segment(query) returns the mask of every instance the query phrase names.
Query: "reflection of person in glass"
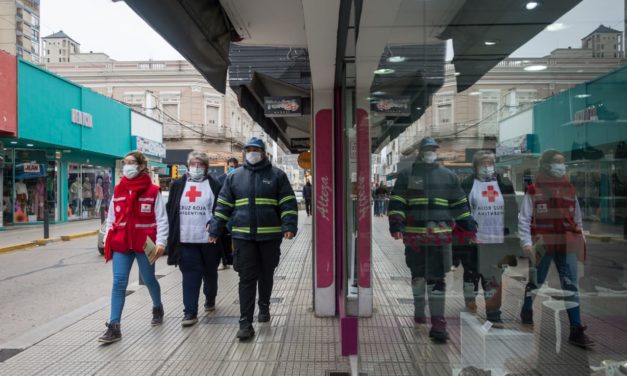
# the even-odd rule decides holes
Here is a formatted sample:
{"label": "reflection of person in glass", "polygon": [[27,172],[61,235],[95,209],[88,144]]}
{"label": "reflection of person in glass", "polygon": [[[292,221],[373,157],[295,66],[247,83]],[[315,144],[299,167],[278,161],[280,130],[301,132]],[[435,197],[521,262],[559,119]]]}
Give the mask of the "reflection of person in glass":
{"label": "reflection of person in glass", "polygon": [[432,326],[429,335],[436,341],[446,341],[448,337],[444,315],[446,286],[445,273],[451,269],[451,246],[453,221],[464,230],[473,239],[476,226],[469,210],[467,198],[461,189],[456,174],[438,164],[436,150],[440,147],[433,138],[427,137],[420,141],[419,159],[410,167],[399,174],[391,194],[388,214],[390,231],[393,239],[402,239],[405,246],[405,261],[411,271],[414,302],[414,321],[418,324],[426,323],[425,308],[425,287],[427,291]]}
{"label": "reflection of person in glass", "polygon": [[551,263],[555,263],[566,302],[574,303],[567,311],[570,324],[569,342],[579,347],[588,347],[594,343],[584,333],[586,327],[582,325],[581,319],[577,286],[577,265],[578,257],[583,258],[585,251],[585,241],[582,231],[582,217],[574,186],[569,181],[567,176],[564,155],[556,150],[546,150],[539,159],[539,171],[524,197],[519,217],[519,230],[521,245],[524,252],[530,259],[529,281],[526,287],[524,301],[521,313],[521,322],[529,325],[533,325],[533,294],[546,280]]}
{"label": "reflection of person in glass", "polygon": [[502,327],[501,311],[502,287],[502,264],[515,265],[516,259],[511,250],[515,244],[506,244],[506,236],[514,234],[517,223],[518,210],[513,186],[510,181],[496,172],[495,167],[495,155],[490,151],[481,150],[474,155],[473,164],[474,173],[462,181],[461,185],[467,196],[473,217],[477,223],[477,244],[464,242],[460,245],[453,246],[453,254],[455,259],[459,259],[464,265],[464,295],[466,306],[471,312],[475,312],[477,308],[475,299],[480,281],[484,291],[486,312],[486,318],[493,323],[495,328]]}

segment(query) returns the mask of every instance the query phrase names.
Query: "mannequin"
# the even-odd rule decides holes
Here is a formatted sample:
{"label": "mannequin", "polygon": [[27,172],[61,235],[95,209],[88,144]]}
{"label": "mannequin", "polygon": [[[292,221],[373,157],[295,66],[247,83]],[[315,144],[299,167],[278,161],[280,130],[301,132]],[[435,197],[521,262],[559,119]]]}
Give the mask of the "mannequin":
{"label": "mannequin", "polygon": [[16,201],[19,205],[20,209],[19,211],[27,212],[26,211],[26,210],[28,199],[28,190],[26,185],[23,180],[24,179],[21,179],[15,183],[15,187]]}
{"label": "mannequin", "polygon": [[83,211],[90,211],[89,216],[91,216],[92,200],[92,186],[89,177],[85,177],[83,181],[82,187],[83,207]]}
{"label": "mannequin", "polygon": [[71,184],[70,189],[70,202],[71,210],[73,215],[79,215],[81,214],[77,212],[79,208],[79,191],[80,193],[82,188],[78,178]]}
{"label": "mannequin", "polygon": [[34,201],[33,208],[38,220],[43,220],[44,215],[45,189],[45,182],[43,178],[39,178],[36,184],[34,192]]}
{"label": "mannequin", "polygon": [[104,194],[103,185],[102,187],[103,180],[102,176],[98,176],[96,179],[95,196],[96,201],[95,208],[95,214],[99,214],[100,212],[101,205],[104,198]]}

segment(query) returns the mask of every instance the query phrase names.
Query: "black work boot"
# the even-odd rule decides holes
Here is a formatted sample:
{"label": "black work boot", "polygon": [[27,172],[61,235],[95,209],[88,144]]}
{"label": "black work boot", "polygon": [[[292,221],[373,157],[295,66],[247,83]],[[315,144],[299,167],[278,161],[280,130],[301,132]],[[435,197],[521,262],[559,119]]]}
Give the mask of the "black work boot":
{"label": "black work boot", "polygon": [[162,305],[158,307],[153,307],[152,314],[153,312],[153,317],[151,321],[151,325],[154,326],[161,325],[163,322],[164,312],[163,305]]}
{"label": "black work boot", "polygon": [[105,333],[100,337],[98,339],[99,342],[106,344],[108,344],[122,340],[121,339],[121,331],[119,323],[106,323],[107,329]]}
{"label": "black work boot", "polygon": [[571,327],[570,332],[569,339],[569,343],[582,348],[588,348],[594,345],[594,341],[593,341],[583,332],[588,328],[585,326],[578,326],[576,327]]}
{"label": "black work boot", "polygon": [[240,322],[240,328],[236,336],[240,341],[245,341],[251,339],[255,334],[255,332],[252,325],[248,322]]}
{"label": "black work boot", "polygon": [[442,317],[431,317],[432,326],[429,333],[429,337],[433,339],[435,342],[439,342],[443,343],[447,341],[448,337],[448,333],[446,329],[446,320]]}

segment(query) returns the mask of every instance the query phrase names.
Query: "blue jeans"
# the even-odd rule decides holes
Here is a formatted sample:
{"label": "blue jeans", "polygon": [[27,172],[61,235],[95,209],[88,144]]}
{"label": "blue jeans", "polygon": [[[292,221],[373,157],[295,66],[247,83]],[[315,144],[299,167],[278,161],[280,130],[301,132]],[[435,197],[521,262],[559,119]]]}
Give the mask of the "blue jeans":
{"label": "blue jeans", "polygon": [[120,323],[123,307],[125,302],[126,292],[129,276],[133,262],[136,259],[142,279],[147,287],[153,303],[153,307],[161,307],[161,293],[160,286],[155,276],[155,267],[149,263],[148,259],[144,253],[138,253],[130,251],[125,253],[117,252],[113,252],[112,262],[113,280],[111,303],[110,323]]}
{"label": "blue jeans", "polygon": [[207,305],[214,306],[218,287],[218,274],[217,269],[220,263],[222,254],[221,244],[197,243],[181,243],[179,247],[180,257],[179,267],[182,273],[182,278],[184,314],[197,315],[201,283],[204,282],[203,292],[205,296]]}
{"label": "blue jeans", "polygon": [[577,256],[575,253],[551,252],[546,252],[542,257],[536,268],[530,267],[529,274],[529,281],[526,287],[524,301],[522,311],[530,314],[533,309],[533,295],[531,291],[543,285],[546,279],[552,261],[555,263],[559,276],[561,286],[563,290],[574,291],[573,295],[564,299],[565,300],[577,303],[576,307],[568,309],[567,311],[571,327],[581,327],[581,319],[577,286]]}

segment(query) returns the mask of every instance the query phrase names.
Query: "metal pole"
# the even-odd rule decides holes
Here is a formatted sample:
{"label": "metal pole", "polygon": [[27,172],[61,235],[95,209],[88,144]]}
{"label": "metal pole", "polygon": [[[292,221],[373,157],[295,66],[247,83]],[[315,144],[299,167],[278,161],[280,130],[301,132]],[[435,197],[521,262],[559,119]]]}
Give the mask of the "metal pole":
{"label": "metal pole", "polygon": [[44,235],[44,239],[48,239],[49,237],[49,223],[48,202],[48,178],[47,173],[44,182],[43,207],[43,213]]}

